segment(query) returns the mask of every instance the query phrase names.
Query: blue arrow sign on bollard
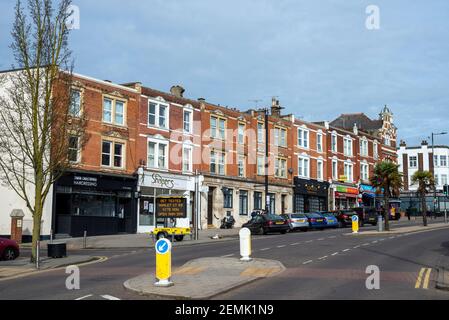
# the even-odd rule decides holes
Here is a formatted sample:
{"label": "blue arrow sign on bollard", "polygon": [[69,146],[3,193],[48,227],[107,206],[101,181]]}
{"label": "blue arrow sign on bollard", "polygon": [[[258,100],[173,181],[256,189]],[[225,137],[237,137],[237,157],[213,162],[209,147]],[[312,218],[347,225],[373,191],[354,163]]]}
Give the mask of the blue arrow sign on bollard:
{"label": "blue arrow sign on bollard", "polygon": [[164,254],[167,253],[170,247],[170,245],[167,239],[161,239],[159,240],[158,240],[155,247],[156,247],[156,252],[160,254]]}

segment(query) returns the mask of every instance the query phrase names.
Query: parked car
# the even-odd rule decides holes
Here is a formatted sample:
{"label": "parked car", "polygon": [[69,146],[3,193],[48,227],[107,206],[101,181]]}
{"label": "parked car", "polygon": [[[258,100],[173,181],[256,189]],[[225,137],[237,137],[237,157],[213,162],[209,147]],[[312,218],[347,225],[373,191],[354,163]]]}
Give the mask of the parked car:
{"label": "parked car", "polygon": [[318,229],[323,230],[325,227],[326,229],[326,221],[325,217],[318,213],[305,213],[306,217],[308,218],[309,228],[314,229]]}
{"label": "parked car", "polygon": [[340,227],[352,226],[352,216],[357,214],[354,210],[350,209],[351,210],[341,210],[337,211],[336,216]]}
{"label": "parked car", "polygon": [[354,208],[353,210],[357,213],[359,217],[360,225],[362,226],[365,224],[370,224],[374,226],[378,225],[377,224],[378,218],[378,213],[374,207],[360,207],[358,208]]}
{"label": "parked car", "polygon": [[282,217],[288,221],[290,227],[290,231],[298,230],[298,229],[302,231],[307,231],[309,227],[309,224],[308,219],[305,214],[301,213],[293,213],[289,214],[285,214],[281,215]]}
{"label": "parked car", "polygon": [[288,221],[282,217],[278,215],[271,214],[267,214],[263,215],[256,215],[250,220],[246,223],[241,226],[245,227],[250,230],[252,234],[265,234],[273,232],[279,232],[282,234],[288,233],[286,232],[290,230],[290,227]]}
{"label": "parked car", "polygon": [[321,214],[325,219],[327,228],[337,228],[339,227],[339,223],[337,217],[331,212],[320,212],[320,216]]}
{"label": "parked car", "polygon": [[18,244],[14,241],[9,239],[1,238],[0,239],[0,260],[13,260],[17,258],[20,254],[20,250]]}

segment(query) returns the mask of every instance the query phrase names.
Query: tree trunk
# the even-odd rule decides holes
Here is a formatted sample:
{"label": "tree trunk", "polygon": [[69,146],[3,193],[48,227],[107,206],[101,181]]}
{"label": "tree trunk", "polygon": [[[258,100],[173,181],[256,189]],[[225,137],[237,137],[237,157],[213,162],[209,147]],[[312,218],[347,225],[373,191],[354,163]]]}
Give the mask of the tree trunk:
{"label": "tree trunk", "polygon": [[421,193],[421,202],[422,206],[423,224],[425,226],[427,226],[427,209],[425,193]]}
{"label": "tree trunk", "polygon": [[33,220],[33,225],[32,242],[32,246],[31,263],[35,263],[36,262],[37,252],[37,243],[40,239],[41,231],[41,224],[42,210],[36,208],[35,215],[34,213]]}
{"label": "tree trunk", "polygon": [[385,231],[390,231],[389,220],[389,196],[390,195],[386,194],[384,196],[385,203],[384,205],[384,209],[385,227]]}

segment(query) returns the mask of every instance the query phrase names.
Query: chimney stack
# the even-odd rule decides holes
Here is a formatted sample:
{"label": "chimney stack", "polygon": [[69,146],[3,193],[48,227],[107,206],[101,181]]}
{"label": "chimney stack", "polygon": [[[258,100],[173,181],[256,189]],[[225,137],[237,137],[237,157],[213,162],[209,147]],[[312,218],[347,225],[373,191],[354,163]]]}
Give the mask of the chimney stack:
{"label": "chimney stack", "polygon": [[184,94],[185,90],[182,86],[176,85],[177,86],[172,86],[170,89],[171,94],[172,94],[180,98],[184,97],[183,96],[183,92]]}
{"label": "chimney stack", "polygon": [[278,100],[274,97],[272,98],[271,115],[275,117],[280,117],[281,115],[281,110],[283,109],[280,105],[279,100]]}

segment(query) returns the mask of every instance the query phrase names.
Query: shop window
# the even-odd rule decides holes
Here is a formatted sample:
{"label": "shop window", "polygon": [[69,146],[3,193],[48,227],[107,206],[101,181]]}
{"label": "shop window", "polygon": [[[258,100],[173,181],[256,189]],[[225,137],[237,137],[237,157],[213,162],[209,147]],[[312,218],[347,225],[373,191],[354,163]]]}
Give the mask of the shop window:
{"label": "shop window", "polygon": [[248,192],[246,191],[240,190],[239,193],[239,214],[242,215],[248,215]]}
{"label": "shop window", "polygon": [[275,194],[270,193],[268,194],[270,201],[269,206],[270,210],[269,213],[272,214],[276,214],[276,209]]}

